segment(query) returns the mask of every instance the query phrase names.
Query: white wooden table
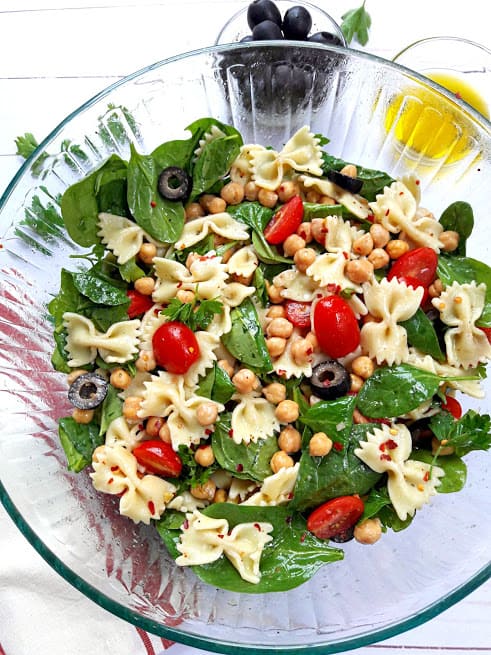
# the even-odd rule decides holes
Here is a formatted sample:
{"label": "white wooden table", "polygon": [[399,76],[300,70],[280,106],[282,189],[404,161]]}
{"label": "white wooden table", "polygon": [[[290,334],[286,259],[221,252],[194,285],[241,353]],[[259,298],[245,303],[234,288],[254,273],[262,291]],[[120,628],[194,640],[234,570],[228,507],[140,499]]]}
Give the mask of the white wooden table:
{"label": "white wooden table", "polygon": [[[247,1],[230,0],[0,0],[0,192],[6,186],[22,161],[15,155],[14,138],[27,131],[34,133],[39,140],[45,137],[65,115],[113,81],[146,65],[172,55],[212,44],[221,24]],[[485,17],[487,3],[482,0],[467,0],[463,3],[450,3],[446,0],[413,0],[409,2],[386,2],[366,0],[373,21],[367,50],[390,59],[405,45],[419,38],[435,35],[459,35],[490,46],[489,23]],[[387,641],[357,650],[356,655],[392,655],[440,652],[461,655],[475,652],[491,654],[491,583],[488,582],[462,601],[428,623]],[[63,599],[77,599],[79,593],[49,570],[0,509],[0,562],[17,552],[22,552],[26,570],[37,566],[47,577],[56,576],[55,585]],[[9,580],[8,558],[0,572],[0,655],[17,655],[12,625],[22,625],[22,616],[15,616],[16,607],[2,612],[2,604],[7,596]],[[63,652],[72,655],[70,647],[61,652],[60,634],[44,634],[42,620],[26,607],[25,621],[33,622],[43,636],[34,652],[39,655]],[[343,13],[359,4],[359,0],[316,0],[319,4],[339,21]],[[87,625],[87,629],[101,632],[112,618],[102,609],[90,607],[95,625]],[[204,652],[176,644],[170,648],[170,655],[191,655]],[[41,593],[35,580],[22,582],[32,598]],[[118,650],[118,655],[132,655],[136,650]],[[56,598],[45,600],[54,605]],[[91,651],[98,655],[107,651]]]}

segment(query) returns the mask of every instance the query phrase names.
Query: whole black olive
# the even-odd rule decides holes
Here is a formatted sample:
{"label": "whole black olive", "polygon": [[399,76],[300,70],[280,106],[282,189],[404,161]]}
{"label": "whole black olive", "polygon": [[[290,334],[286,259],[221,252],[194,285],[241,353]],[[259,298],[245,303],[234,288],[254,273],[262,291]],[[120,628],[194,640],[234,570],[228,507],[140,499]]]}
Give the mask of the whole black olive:
{"label": "whole black olive", "polygon": [[255,0],[248,6],[247,15],[247,21],[251,30],[253,30],[255,26],[264,21],[268,20],[273,22],[280,26],[281,26],[281,14],[278,8],[272,0]]}
{"label": "whole black olive", "polygon": [[342,188],[352,193],[359,193],[363,185],[363,181],[358,178],[354,178],[335,170],[329,170],[327,173],[327,178],[332,182]]}
{"label": "whole black olive", "polygon": [[245,43],[253,41],[253,39],[252,34],[248,34],[240,39],[240,43],[241,42]]}
{"label": "whole black olive", "polygon": [[108,390],[108,382],[101,376],[91,372],[81,375],[70,385],[68,392],[68,398],[72,405],[82,410],[92,409],[100,405],[106,397]]}
{"label": "whole black olive", "polygon": [[327,400],[337,398],[346,394],[350,388],[351,384],[350,376],[348,372],[340,363],[335,360],[328,360],[317,364],[313,369],[310,384],[314,395]]}
{"label": "whole black olive", "polygon": [[287,10],[284,16],[282,27],[285,38],[295,40],[302,40],[306,39],[312,26],[312,18],[308,10],[302,6],[294,6]]}
{"label": "whole black olive", "polygon": [[183,201],[187,199],[191,191],[192,186],[192,182],[191,178],[186,171],[178,167],[171,166],[162,170],[158,179],[158,190],[161,196],[168,200]]}
{"label": "whole black olive", "polygon": [[344,543],[349,541],[354,538],[354,527],[356,526],[352,526],[337,534],[330,538],[330,541],[337,543]]}
{"label": "whole black olive", "polygon": [[322,31],[309,36],[307,40],[311,42],[327,45],[343,46],[343,43],[340,38],[336,35],[326,31]]}
{"label": "whole black olive", "polygon": [[283,34],[280,27],[274,22],[269,20],[265,20],[256,25],[252,30],[252,34],[253,40],[276,40],[283,39]]}

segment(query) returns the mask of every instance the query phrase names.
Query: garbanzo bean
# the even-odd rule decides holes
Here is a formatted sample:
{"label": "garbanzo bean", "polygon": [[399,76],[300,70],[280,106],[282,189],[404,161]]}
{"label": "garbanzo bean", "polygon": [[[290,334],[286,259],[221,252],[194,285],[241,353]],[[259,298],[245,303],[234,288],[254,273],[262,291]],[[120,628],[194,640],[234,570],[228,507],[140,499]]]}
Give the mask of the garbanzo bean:
{"label": "garbanzo bean", "polygon": [[399,258],[407,252],[409,251],[409,245],[407,242],[400,239],[389,240],[385,247],[385,250],[391,259],[394,260]]}
{"label": "garbanzo bean", "polygon": [[372,250],[374,246],[373,239],[370,233],[366,233],[353,241],[352,248],[353,252],[358,255],[363,256],[369,255]]}
{"label": "garbanzo bean", "polygon": [[281,356],[284,351],[286,347],[286,339],[279,337],[271,337],[266,340],[266,345],[270,356],[274,358]]}
{"label": "garbanzo bean", "polygon": [[257,196],[257,199],[261,205],[270,208],[274,208],[278,201],[278,195],[274,192],[263,188],[259,188]]}
{"label": "garbanzo bean", "polygon": [[152,264],[154,258],[157,254],[157,250],[156,246],[152,243],[143,243],[138,253],[138,256],[141,261],[146,264]]}
{"label": "garbanzo bean", "polygon": [[316,258],[316,252],[311,248],[301,248],[295,252],[294,257],[294,262],[299,272],[305,273],[308,268],[315,262]]}
{"label": "garbanzo bean", "polygon": [[145,431],[148,436],[154,438],[158,437],[161,429],[165,423],[165,420],[161,417],[153,416],[148,418],[145,425]]}
{"label": "garbanzo bean", "polygon": [[85,409],[74,408],[72,413],[72,417],[76,423],[81,424],[87,424],[91,422],[94,416],[94,409]]}
{"label": "garbanzo bean", "polygon": [[129,421],[138,421],[139,419],[137,413],[140,409],[142,398],[138,396],[128,396],[124,401],[122,411],[123,416]]}
{"label": "garbanzo bean", "polygon": [[291,423],[297,420],[299,415],[299,408],[298,404],[294,401],[290,400],[284,400],[277,405],[275,412],[276,417],[280,423]]}
{"label": "garbanzo bean", "polygon": [[218,409],[216,404],[212,402],[202,402],[197,408],[196,412],[196,416],[198,423],[202,426],[207,426],[215,423],[218,417]]}
{"label": "garbanzo bean", "polygon": [[368,261],[372,264],[375,270],[385,267],[389,263],[390,259],[389,255],[384,249],[380,248],[374,248],[368,257]]}
{"label": "garbanzo bean", "polygon": [[345,267],[345,274],[351,281],[357,284],[361,284],[368,281],[373,276],[374,270],[374,265],[365,258],[360,258],[360,259],[348,261]]}
{"label": "garbanzo bean", "polygon": [[240,183],[234,182],[230,182],[223,186],[220,192],[221,198],[225,201],[227,205],[235,205],[239,204],[243,201],[244,197],[244,187]]}
{"label": "garbanzo bean", "polygon": [[382,248],[386,246],[390,238],[390,234],[388,230],[378,223],[371,224],[371,226],[369,231],[373,241],[373,246],[376,248]]}
{"label": "garbanzo bean", "polygon": [[204,445],[197,448],[194,455],[195,460],[200,466],[207,467],[211,466],[214,462],[215,458],[212,447],[209,445]]}
{"label": "garbanzo bean", "polygon": [[111,373],[109,381],[111,385],[118,389],[124,389],[128,388],[131,383],[131,377],[128,372],[121,368],[115,368]]}
{"label": "garbanzo bean", "polygon": [[273,473],[277,473],[280,469],[285,468],[289,468],[294,466],[294,461],[287,453],[282,450],[280,450],[274,453],[270,461],[270,466],[273,472]]}
{"label": "garbanzo bean", "polygon": [[283,248],[284,254],[288,257],[295,255],[295,253],[301,249],[305,248],[306,244],[305,240],[297,234],[292,234],[286,238],[283,244]]}
{"label": "garbanzo bean", "polygon": [[284,203],[288,201],[295,196],[300,194],[300,187],[298,183],[291,180],[284,180],[281,184],[276,191],[280,202]]}
{"label": "garbanzo bean", "polygon": [[352,362],[351,367],[354,374],[365,380],[369,378],[373,374],[374,370],[374,361],[367,356],[363,355],[355,358]]}
{"label": "garbanzo bean", "polygon": [[292,426],[286,426],[280,433],[278,440],[278,447],[283,451],[287,453],[295,453],[301,450],[302,443],[301,436],[299,431]]}
{"label": "garbanzo bean", "polygon": [[277,318],[284,318],[286,314],[285,306],[281,305],[274,305],[269,308],[266,314],[267,317],[272,319]]}
{"label": "garbanzo bean", "polygon": [[378,518],[370,518],[372,519],[367,519],[354,527],[354,537],[356,541],[362,544],[369,545],[373,544],[379,540],[382,534],[381,523]]}
{"label": "garbanzo bean", "polygon": [[258,197],[259,188],[254,182],[250,181],[245,184],[244,191],[246,200],[251,201],[256,201]]}
{"label": "garbanzo bean", "polygon": [[278,337],[282,338],[287,339],[292,335],[293,329],[293,324],[285,318],[274,318],[269,324],[266,329],[267,335],[271,337]]}
{"label": "garbanzo bean", "polygon": [[155,280],[151,277],[142,277],[134,281],[134,287],[136,291],[143,295],[150,295],[153,293],[155,286]]}
{"label": "garbanzo bean", "polygon": [[450,230],[442,232],[439,237],[438,237],[443,246],[443,250],[447,252],[452,252],[458,248],[460,236],[458,232]]}
{"label": "garbanzo bean", "polygon": [[212,479],[208,479],[204,484],[194,487],[190,489],[190,493],[196,498],[203,500],[207,500],[212,501],[216,492],[216,486]]}
{"label": "garbanzo bean", "polygon": [[197,202],[193,202],[185,207],[185,216],[186,220],[192,220],[201,217],[205,215],[205,213],[201,205]]}
{"label": "garbanzo bean", "polygon": [[250,370],[246,368],[241,369],[233,376],[232,381],[236,388],[239,393],[244,394],[249,393],[259,385],[259,381],[256,375]]}
{"label": "garbanzo bean", "polygon": [[265,398],[271,403],[277,405],[282,401],[286,399],[286,386],[278,382],[274,382],[262,388],[262,392]]}
{"label": "garbanzo bean", "polygon": [[316,432],[311,438],[309,442],[309,451],[310,455],[314,457],[325,456],[331,451],[333,444],[332,440],[323,432]]}

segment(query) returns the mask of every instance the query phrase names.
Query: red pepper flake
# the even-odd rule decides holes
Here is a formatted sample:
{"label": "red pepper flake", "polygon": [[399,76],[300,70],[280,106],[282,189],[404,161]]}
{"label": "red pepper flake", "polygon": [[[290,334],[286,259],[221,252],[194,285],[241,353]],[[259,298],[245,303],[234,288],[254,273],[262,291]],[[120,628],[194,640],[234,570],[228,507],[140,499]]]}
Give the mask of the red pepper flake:
{"label": "red pepper flake", "polygon": [[3,244],[0,244],[0,249],[3,249],[4,245],[3,247]]}
{"label": "red pepper flake", "polygon": [[154,208],[158,205],[157,204],[156,202],[152,200],[150,203],[151,207]]}
{"label": "red pepper flake", "polygon": [[385,213],[385,216],[388,216],[390,213],[390,209],[387,209]]}
{"label": "red pepper flake", "polygon": [[426,471],[424,476],[423,479],[424,482],[428,482],[430,478],[430,476],[429,471]]}
{"label": "red pepper flake", "polygon": [[329,230],[328,227],[322,227],[321,229],[321,233],[326,234],[330,231]]}
{"label": "red pepper flake", "polygon": [[114,480],[114,478],[112,477],[108,480],[108,484],[112,484]]}
{"label": "red pepper flake", "polygon": [[242,472],[244,467],[243,468],[243,464],[239,463],[236,466],[236,471],[238,472]]}
{"label": "red pepper flake", "polygon": [[404,193],[405,192],[401,191],[399,193],[400,196],[404,195]]}
{"label": "red pepper flake", "polygon": [[155,308],[153,312],[155,316],[158,316],[160,312],[161,311],[157,308]]}
{"label": "red pepper flake", "polygon": [[209,435],[213,434],[213,430],[212,430],[208,428],[206,429],[205,430],[205,435],[209,436]]}
{"label": "red pepper flake", "polygon": [[122,497],[128,490],[128,488],[125,488],[119,495],[118,493],[118,497]]}
{"label": "red pepper flake", "polygon": [[383,461],[392,461],[391,456],[387,454],[383,454],[380,456],[380,460]]}
{"label": "red pepper flake", "polygon": [[461,96],[460,92],[457,91],[455,94],[455,97],[460,100],[462,99],[462,94]]}
{"label": "red pepper flake", "polygon": [[179,281],[176,286],[178,287],[176,288],[181,288],[183,283],[182,281]]}
{"label": "red pepper flake", "polygon": [[292,516],[287,516],[285,519],[285,521],[289,526],[292,522],[293,518]]}
{"label": "red pepper flake", "polygon": [[261,529],[261,527],[259,523],[254,523],[254,528],[256,528],[259,532],[263,531]]}
{"label": "red pepper flake", "polygon": [[230,429],[228,432],[228,435],[231,439],[233,436],[233,429]]}
{"label": "red pepper flake", "polygon": [[317,298],[321,298],[323,297],[322,293],[317,293],[316,296]]}
{"label": "red pepper flake", "polygon": [[225,535],[221,534],[218,534],[218,538],[222,538],[223,539]]}
{"label": "red pepper flake", "polygon": [[307,533],[305,532],[304,531],[300,537],[300,541],[302,544],[305,540],[307,536]]}
{"label": "red pepper flake", "polygon": [[281,377],[285,376],[287,371],[284,369],[279,369],[277,372],[277,374]]}
{"label": "red pepper flake", "polygon": [[288,500],[291,500],[292,499],[294,495],[293,492],[289,492],[287,496]]}
{"label": "red pepper flake", "polygon": [[418,178],[416,181],[415,179],[415,184],[419,186],[420,185],[420,181]]}
{"label": "red pepper flake", "polygon": [[342,253],[345,259],[348,260],[349,258],[349,254],[347,252],[343,251],[343,253]]}
{"label": "red pepper flake", "polygon": [[379,448],[383,453],[386,449],[390,450],[394,450],[398,447],[398,445],[394,440],[390,439],[380,444]]}
{"label": "red pepper flake", "polygon": [[138,426],[138,430],[142,431],[144,430],[144,426],[143,424],[139,424]]}
{"label": "red pepper flake", "polygon": [[182,528],[185,530],[189,528],[189,523],[188,519],[185,519],[185,520],[182,525]]}
{"label": "red pepper flake", "polygon": [[155,513],[155,506],[153,502],[154,501],[148,501],[148,503],[147,505],[151,515],[154,515]]}
{"label": "red pepper flake", "polygon": [[309,348],[306,350],[306,354],[309,355],[311,355],[314,351],[313,352],[313,348]]}
{"label": "red pepper flake", "polygon": [[333,445],[334,449],[339,452],[343,450],[344,447],[342,443],[337,441],[333,443]]}
{"label": "red pepper flake", "polygon": [[368,221],[372,223],[374,222],[375,218],[373,214],[369,214],[366,219]]}
{"label": "red pepper flake", "polygon": [[113,472],[117,471],[119,467],[117,466],[113,466],[109,469]]}

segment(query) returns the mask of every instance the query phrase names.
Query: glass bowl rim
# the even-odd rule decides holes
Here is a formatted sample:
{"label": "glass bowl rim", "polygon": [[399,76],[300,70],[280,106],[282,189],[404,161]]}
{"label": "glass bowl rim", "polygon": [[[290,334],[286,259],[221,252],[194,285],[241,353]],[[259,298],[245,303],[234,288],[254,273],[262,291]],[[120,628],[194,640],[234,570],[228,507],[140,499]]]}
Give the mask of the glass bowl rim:
{"label": "glass bowl rim", "polygon": [[[431,619],[458,602],[491,578],[491,562],[479,570],[466,582],[413,615],[391,625],[348,638],[328,643],[276,648],[254,644],[244,646],[233,642],[216,642],[200,635],[183,632],[176,628],[162,625],[154,620],[141,616],[110,598],[88,583],[59,559],[57,555],[48,548],[19,512],[0,480],[0,500],[9,515],[22,534],[38,553],[61,577],[91,600],[114,615],[153,634],[194,647],[222,653],[250,653],[253,649],[267,655],[276,655],[281,652],[293,655],[303,655],[308,652],[319,653],[334,653],[356,648],[387,639],[413,628]],[[100,91],[66,116],[43,140],[15,174],[0,198],[0,215],[18,183],[41,153],[76,116],[97,103],[113,91],[147,73],[174,62],[196,56],[225,52],[247,48],[283,48],[288,45],[303,49],[325,50],[348,54],[400,72],[443,96],[461,111],[470,115],[474,122],[491,135],[491,123],[481,114],[465,103],[457,103],[453,94],[438,84],[411,69],[373,54],[344,47],[286,40],[278,41],[271,40],[210,46],[178,54],[146,66],[123,77]]]}
{"label": "glass bowl rim", "polygon": [[453,41],[466,44],[484,51],[489,55],[491,55],[491,49],[487,47],[483,44],[466,38],[453,35],[437,35],[433,36],[430,36],[419,39],[407,45],[394,56],[391,61],[396,64],[398,59],[404,54],[417,46],[432,42],[445,41]]}

